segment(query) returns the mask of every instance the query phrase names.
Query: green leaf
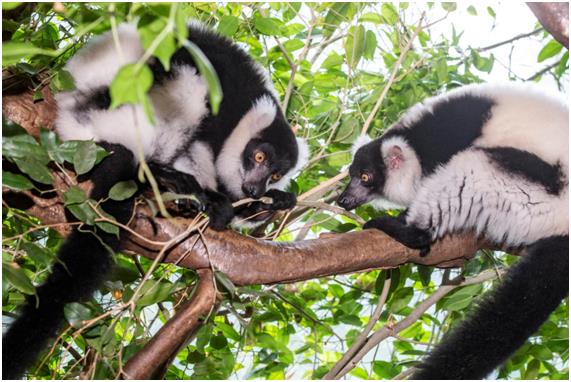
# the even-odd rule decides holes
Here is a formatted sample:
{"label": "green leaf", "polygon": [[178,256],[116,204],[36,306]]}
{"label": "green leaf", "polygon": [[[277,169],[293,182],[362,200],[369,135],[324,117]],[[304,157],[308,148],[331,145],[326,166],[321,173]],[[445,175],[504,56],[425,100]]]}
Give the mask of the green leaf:
{"label": "green leaf", "polygon": [[539,62],[543,62],[543,61],[556,55],[562,50],[563,46],[559,43],[556,41],[552,39],[542,48],[538,55],[537,61]]}
{"label": "green leaf", "polygon": [[154,304],[161,301],[167,300],[170,296],[174,288],[173,284],[166,281],[150,280],[145,283],[141,289],[141,297],[137,302],[137,306],[142,307]]}
{"label": "green leaf", "polygon": [[84,321],[86,321],[93,318],[93,313],[89,308],[84,305],[79,303],[73,302],[65,305],[64,310],[64,314],[66,319],[72,327],[77,329],[82,327],[84,325]]}
{"label": "green leaf", "polygon": [[254,21],[254,25],[257,31],[264,35],[273,36],[278,36],[281,34],[280,30],[281,22],[279,19],[264,17],[256,17]]}
{"label": "green leaf", "polygon": [[363,55],[365,59],[370,60],[374,59],[374,53],[376,49],[377,45],[377,41],[376,36],[374,32],[370,30],[367,30],[366,35],[365,42],[365,46]]}
{"label": "green leaf", "polygon": [[287,40],[283,45],[284,47],[288,52],[292,52],[302,48],[305,46],[304,42],[298,39]]}
{"label": "green leaf", "polygon": [[2,2],[2,9],[5,10],[11,10],[19,6],[23,2]]}
{"label": "green leaf", "polygon": [[19,42],[10,41],[2,43],[2,65],[5,66],[9,65],[14,64],[25,58],[29,58],[35,55],[39,54],[51,56],[56,56],[58,53],[58,51],[50,50],[37,47],[30,43],[26,42]]}
{"label": "green leaf", "polygon": [[52,184],[53,177],[50,171],[45,164],[41,161],[33,157],[23,159],[25,158],[14,158],[14,162],[16,163],[20,170],[30,176],[34,180],[40,183],[45,184]]}
{"label": "green leaf", "polygon": [[32,189],[34,186],[30,180],[24,176],[19,174],[15,174],[6,171],[2,171],[2,182],[3,186],[4,186],[17,191],[23,191]]}
{"label": "green leaf", "polygon": [[91,141],[80,141],[77,146],[77,149],[73,157],[73,161],[74,169],[79,176],[88,172],[94,167],[96,160],[97,155],[96,152],[96,144]]}
{"label": "green leaf", "polygon": [[127,181],[117,182],[109,191],[109,197],[114,200],[119,201],[127,199],[133,196],[136,192],[138,188],[136,182],[131,180]]}
{"label": "green leaf", "polygon": [[75,88],[75,82],[71,73],[63,69],[61,69],[56,72],[55,76],[51,80],[50,85],[50,89],[54,92],[58,92],[62,91],[71,90]]}
{"label": "green leaf", "polygon": [[383,20],[382,20],[381,16],[377,13],[369,12],[370,13],[366,13],[359,17],[359,21],[362,22],[370,22],[376,24],[381,24]]}
{"label": "green leaf", "polygon": [[539,372],[541,364],[537,359],[534,359],[528,363],[525,373],[523,376],[524,381],[525,380],[536,380],[539,374]]}
{"label": "green leaf", "polygon": [[398,13],[392,4],[386,3],[382,3],[381,8],[381,14],[383,17],[386,23],[390,25],[393,25],[397,23],[399,19],[399,17]]}
{"label": "green leaf", "polygon": [[442,2],[441,5],[444,10],[448,12],[451,12],[456,10],[457,8],[457,3],[453,2]]}
{"label": "green leaf", "polygon": [[474,66],[479,70],[483,72],[490,73],[493,67],[494,61],[494,56],[492,53],[489,58],[482,57],[476,50],[472,50],[471,52],[471,56],[473,61]]}
{"label": "green leaf", "polygon": [[488,5],[487,10],[488,14],[493,18],[495,19],[496,18],[496,14],[494,10],[489,6]]}
{"label": "green leaf", "polygon": [[435,67],[436,71],[437,78],[439,83],[444,83],[448,82],[449,79],[448,74],[448,69],[446,61],[443,57],[442,59],[438,60]]}
{"label": "green leaf", "polygon": [[217,29],[219,33],[226,36],[231,37],[236,33],[239,27],[239,18],[232,16],[228,15],[224,15],[220,20],[219,24]]}
{"label": "green leaf", "polygon": [[221,349],[225,348],[228,344],[228,342],[226,338],[222,335],[215,335],[217,336],[213,336],[210,340],[210,345],[215,349]]}
{"label": "green leaf", "polygon": [[241,338],[240,334],[235,330],[232,326],[222,322],[215,322],[216,327],[222,331],[222,332],[226,337],[231,339],[237,342],[239,342]]}
{"label": "green leaf", "polygon": [[176,42],[173,30],[166,32],[162,35],[162,39],[157,45],[155,42],[156,38],[168,27],[167,19],[162,17],[158,17],[149,13],[145,13],[139,20],[137,27],[144,49],[148,50],[152,48],[154,43],[154,49],[151,53],[159,59],[165,70],[170,71],[170,59],[176,50]]}
{"label": "green leaf", "polygon": [[129,64],[122,67],[111,82],[110,93],[112,101],[111,104],[111,109],[114,109],[123,104],[131,104],[142,103],[148,91],[151,87],[153,82],[153,76],[151,71],[147,65],[137,66],[137,64]]}
{"label": "green leaf", "polygon": [[41,247],[34,243],[30,242],[25,242],[21,244],[22,249],[24,249],[30,258],[36,263],[41,264],[45,266],[50,266],[52,257],[50,254],[45,248]]}
{"label": "green leaf", "polygon": [[469,14],[473,16],[477,16],[477,11],[475,7],[471,5],[467,8],[468,15]]}
{"label": "green leaf", "polygon": [[430,283],[432,273],[434,269],[431,267],[420,265],[417,266],[420,280],[423,286],[427,287]]}
{"label": "green leaf", "polygon": [[445,309],[449,311],[458,311],[464,309],[470,305],[474,299],[476,297],[480,294],[482,287],[481,285],[472,285],[470,286],[463,287],[455,291],[451,294],[443,298],[440,305],[442,309]]}
{"label": "green leaf", "polygon": [[355,68],[358,63],[363,55],[365,47],[365,28],[361,25],[354,27],[350,27],[348,35],[345,41],[345,51],[348,63],[350,67]]}
{"label": "green leaf", "polygon": [[87,223],[85,224],[93,225],[94,221],[97,217],[96,213],[95,213],[87,201],[82,203],[68,205],[67,208],[75,217],[81,221]]}
{"label": "green leaf", "polygon": [[552,352],[547,346],[543,345],[535,344],[536,345],[532,345],[529,351],[529,352],[532,356],[538,360],[543,361],[549,361],[551,360],[553,355]]}
{"label": "green leaf", "polygon": [[3,262],[2,267],[2,272],[3,278],[5,277],[8,282],[21,292],[25,294],[31,295],[35,295],[35,288],[25,273],[23,269],[7,263]]}
{"label": "green leaf", "polygon": [[70,205],[82,203],[86,201],[87,200],[87,196],[84,190],[83,190],[77,186],[73,185],[63,194],[64,205],[68,206]]}
{"label": "green leaf", "polygon": [[355,5],[349,2],[335,2],[331,7],[326,16],[324,22],[324,30],[323,34],[325,37],[329,37],[341,22],[346,21],[351,18],[355,11]]}
{"label": "green leaf", "polygon": [[350,374],[355,377],[362,379],[368,380],[369,378],[369,376],[366,370],[361,367],[357,367],[352,370],[351,370]]}
{"label": "green leaf", "polygon": [[[100,221],[95,223],[96,227],[97,227],[104,231],[108,233],[113,234],[118,236],[119,234],[119,227],[115,224],[108,222],[107,222]],[[112,221],[116,221],[116,219],[112,216],[104,211],[100,208],[98,208],[99,213],[108,219]]]}
{"label": "green leaf", "polygon": [[207,82],[209,93],[209,97],[212,113],[217,116],[219,110],[219,106],[223,98],[222,88],[221,87],[218,76],[212,65],[208,59],[196,44],[188,40],[186,40],[183,45],[188,50],[197,66],[200,73],[205,79]]}
{"label": "green leaf", "polygon": [[51,160],[46,150],[37,143],[34,138],[26,134],[21,135],[16,135],[8,137],[4,137],[2,141],[2,155],[8,158],[17,159],[28,159],[32,158],[44,164],[46,164]]}
{"label": "green leaf", "polygon": [[393,313],[398,314],[402,310],[407,307],[409,303],[413,296],[413,288],[409,287],[405,287],[398,290],[393,294],[389,303],[389,310]]}
{"label": "green leaf", "polygon": [[214,274],[216,281],[221,285],[224,290],[228,292],[231,296],[234,296],[236,292],[236,288],[235,286],[228,276],[224,273],[220,271],[215,271]]}

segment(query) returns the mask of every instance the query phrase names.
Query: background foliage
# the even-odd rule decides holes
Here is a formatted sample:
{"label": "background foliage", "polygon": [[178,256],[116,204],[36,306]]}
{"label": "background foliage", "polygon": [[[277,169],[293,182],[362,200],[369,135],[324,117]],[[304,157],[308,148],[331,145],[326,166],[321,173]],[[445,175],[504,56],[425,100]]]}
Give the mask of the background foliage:
{"label": "background foliage", "polygon": [[[62,66],[88,39],[125,21],[136,22],[148,57],[154,55],[164,64],[185,39],[187,19],[198,19],[239,43],[269,70],[291,124],[311,145],[312,157],[308,166],[291,188],[300,194],[313,189],[336,175],[350,162],[350,145],[366,126],[369,134],[376,137],[408,107],[430,95],[468,83],[479,82],[498,65],[493,48],[479,49],[464,45],[462,26],[451,23],[459,6],[478,18],[495,18],[494,7],[464,4],[318,3],[225,4],[221,3],[138,4],[39,3],[17,7],[18,3],[3,3],[3,71],[3,91],[10,91],[10,78],[23,78],[35,92],[35,100],[42,102],[41,88],[48,86],[55,92],[73,88],[73,81]],[[375,271],[323,279],[288,285],[235,288],[219,276],[222,303],[169,368],[167,378],[219,379],[232,378],[321,378],[365,327],[385,282],[387,271]],[[192,292],[197,279],[194,272],[167,265],[159,267],[142,287],[133,312],[117,313],[114,309],[131,298],[151,262],[118,255],[116,272],[89,303],[67,305],[66,313],[69,329],[30,377],[37,378],[114,378],[120,365],[133,355]],[[350,373],[351,378],[392,379],[407,369],[464,316],[467,309],[492,283],[462,287],[445,297],[408,328],[383,342]],[[57,233],[27,215],[3,205],[3,271],[2,284],[3,324],[8,325],[18,304],[45,278],[62,238]],[[72,164],[78,174],[87,172],[106,154],[91,143],[61,143],[51,132],[43,131],[40,142],[22,134],[12,123],[3,121],[3,185],[15,189],[48,189],[53,180],[48,168]],[[375,328],[402,320],[444,281],[459,273],[467,276],[507,266],[515,260],[507,255],[484,253],[467,263],[461,271],[448,272],[410,264],[392,271],[388,300]],[[499,372],[497,378],[568,379],[568,299]],[[278,240],[298,240],[325,232],[344,232],[359,228],[355,220],[329,212],[311,209],[293,212],[284,225],[281,219],[254,234]],[[146,94],[153,77],[143,61],[121,71],[112,85],[113,105],[143,102],[151,119],[153,112]],[[524,38],[540,39],[543,46],[537,53],[535,81],[547,78],[565,88],[568,71],[568,53],[542,29]],[[95,216],[84,193],[74,188],[66,194],[66,204],[79,219],[93,223]],[[403,47],[414,36],[421,13],[426,12],[426,23],[452,24],[445,34],[433,34],[431,26],[420,31],[410,51]],[[396,76],[371,126],[364,125],[404,51]],[[215,105],[219,100],[215,77],[205,66],[203,73],[209,76],[211,102]],[[333,201],[340,183],[319,193],[322,200]],[[365,220],[380,213],[363,206],[355,212]],[[521,26],[521,33],[537,30],[540,24]],[[119,198],[131,193],[129,185],[116,191]],[[113,224],[98,222],[102,229],[117,230]],[[15,164],[24,175],[9,171]],[[97,323],[82,331],[89,319]],[[510,70],[509,79],[521,79]]]}

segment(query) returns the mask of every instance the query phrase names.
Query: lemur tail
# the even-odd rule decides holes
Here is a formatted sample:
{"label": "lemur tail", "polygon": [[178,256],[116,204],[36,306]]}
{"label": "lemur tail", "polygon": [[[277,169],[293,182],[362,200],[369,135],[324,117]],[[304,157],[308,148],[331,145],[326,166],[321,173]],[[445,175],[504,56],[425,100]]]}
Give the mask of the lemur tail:
{"label": "lemur tail", "polygon": [[[52,267],[52,271],[45,282],[36,289],[37,298],[33,295],[24,303],[19,316],[12,324],[3,338],[2,363],[2,380],[20,378],[26,370],[33,365],[46,346],[49,339],[54,338],[63,321],[65,304],[88,299],[101,284],[113,263],[109,248],[114,251],[118,250],[120,240],[116,235],[108,234],[102,231],[84,227],[81,231],[75,230],[63,244],[57,255],[58,259]],[[105,149],[114,152],[102,161],[95,169],[91,178],[95,185],[91,193],[91,199],[98,200],[108,196],[108,191],[116,182],[134,178],[136,168],[131,152],[122,146],[104,144]],[[126,223],[131,214],[133,202],[131,200],[120,202],[110,200],[101,204],[102,208],[116,218],[119,222]]]}
{"label": "lemur tail", "polygon": [[527,253],[511,268],[503,281],[492,293],[488,294],[474,311],[438,345],[418,367],[410,379],[482,379],[505,361],[536,331],[568,294],[569,282],[568,268],[569,264],[569,236],[555,236],[540,240],[527,248]]}

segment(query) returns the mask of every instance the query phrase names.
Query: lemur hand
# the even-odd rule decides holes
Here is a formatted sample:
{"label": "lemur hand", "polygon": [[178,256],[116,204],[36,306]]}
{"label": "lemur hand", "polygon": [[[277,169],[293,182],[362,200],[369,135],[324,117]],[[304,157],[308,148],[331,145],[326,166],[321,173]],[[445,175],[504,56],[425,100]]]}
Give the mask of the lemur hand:
{"label": "lemur hand", "polygon": [[382,231],[407,247],[420,250],[420,256],[423,257],[427,255],[430,251],[431,244],[432,240],[429,232],[412,225],[407,225],[404,219],[387,216],[376,218],[367,222],[363,225],[363,229],[369,229],[374,228]]}
{"label": "lemur hand", "polygon": [[222,193],[206,190],[204,193],[201,201],[204,206],[204,211],[208,215],[210,220],[209,225],[212,228],[216,230],[224,230],[233,218],[234,216],[234,209],[228,197]]}
{"label": "lemur hand", "polygon": [[262,203],[263,209],[270,210],[281,210],[290,209],[295,207],[297,200],[295,194],[275,189],[269,189],[263,196],[272,197],[273,203],[269,204]]}

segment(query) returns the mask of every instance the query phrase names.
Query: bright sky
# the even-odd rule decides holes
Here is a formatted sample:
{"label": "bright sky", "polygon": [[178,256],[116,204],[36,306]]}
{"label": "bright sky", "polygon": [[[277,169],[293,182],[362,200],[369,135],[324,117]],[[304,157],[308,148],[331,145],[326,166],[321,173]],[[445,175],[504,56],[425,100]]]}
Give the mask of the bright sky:
{"label": "bright sky", "polygon": [[[484,47],[533,31],[536,27],[537,19],[526,4],[522,2],[505,2],[468,2],[458,3],[458,9],[450,14],[447,19],[433,27],[433,37],[441,33],[447,36],[451,36],[452,26],[454,24],[457,31],[465,31],[460,41],[462,46],[470,46],[476,48]],[[518,76],[525,79],[529,78],[542,68],[547,66],[554,62],[556,58],[547,60],[541,63],[537,63],[537,56],[545,42],[541,42],[541,34],[518,40],[514,43],[511,59],[512,71]],[[501,47],[496,48],[485,53],[493,53],[497,60],[490,75],[478,72],[479,76],[489,81],[498,80],[506,80],[508,76],[509,56],[513,45],[507,44]],[[541,83],[551,90],[558,91],[555,81],[549,76],[543,76]],[[496,14],[495,20],[487,14],[486,6],[491,6]],[[476,16],[470,15],[466,9],[471,5],[478,11]],[[445,12],[440,7],[436,7],[443,16]],[[565,92],[568,88],[568,81],[566,81]]]}

